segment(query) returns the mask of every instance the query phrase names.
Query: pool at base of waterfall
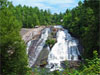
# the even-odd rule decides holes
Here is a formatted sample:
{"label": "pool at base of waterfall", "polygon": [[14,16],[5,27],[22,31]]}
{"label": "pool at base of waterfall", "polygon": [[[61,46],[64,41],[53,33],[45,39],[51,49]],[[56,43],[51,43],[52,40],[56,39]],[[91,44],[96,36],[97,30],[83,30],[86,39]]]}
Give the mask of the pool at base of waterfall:
{"label": "pool at base of waterfall", "polygon": [[[77,63],[75,62],[80,61],[79,57],[81,57],[81,55],[79,51],[78,44],[79,44],[78,40],[77,40],[73,37],[72,37],[68,31],[69,30],[64,29],[61,25],[56,25],[58,26],[54,26],[50,28],[45,28],[42,32],[40,38],[37,42],[36,45],[33,50],[36,51],[31,55],[29,55],[29,63],[30,67],[33,67],[34,64],[34,67],[36,62],[37,62],[41,63],[43,60],[43,58],[47,59],[44,61],[48,63],[45,64],[45,69],[46,67],[49,71],[53,71],[57,70],[61,71],[65,68],[63,67],[66,67],[65,63],[61,63],[65,61],[72,62],[70,61]],[[56,42],[50,50],[49,46],[51,45],[47,44],[46,45],[46,40],[48,40],[48,38],[51,39],[56,39]],[[56,32],[55,36],[57,37],[53,37],[52,34],[53,32],[54,34],[53,28],[54,28],[56,29],[55,34]],[[28,48],[26,48],[30,50],[29,45],[32,46],[32,43],[31,45],[29,41]],[[44,50],[44,46],[46,46],[49,48],[46,48],[45,52]],[[46,49],[48,52],[49,53],[45,55],[46,51],[45,53]],[[51,36],[51,37],[49,36],[50,34]],[[40,55],[41,53],[42,55]],[[41,56],[41,58],[39,57]]]}

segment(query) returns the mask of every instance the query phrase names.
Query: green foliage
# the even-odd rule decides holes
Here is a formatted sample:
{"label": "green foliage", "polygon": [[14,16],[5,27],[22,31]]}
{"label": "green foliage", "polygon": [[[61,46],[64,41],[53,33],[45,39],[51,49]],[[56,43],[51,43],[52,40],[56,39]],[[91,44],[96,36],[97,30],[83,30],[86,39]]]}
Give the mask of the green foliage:
{"label": "green foliage", "polygon": [[24,28],[32,28],[36,26],[37,25],[46,25],[57,24],[55,23],[60,24],[60,20],[63,16],[64,15],[60,13],[59,15],[51,14],[50,10],[46,10],[42,11],[44,10],[39,10],[39,8],[37,7],[33,7],[35,8],[29,7],[24,5],[23,8],[21,5],[17,5],[19,6],[13,7],[13,9],[15,12],[15,16],[16,16],[18,21],[22,22]]}
{"label": "green foliage", "polygon": [[[84,48],[85,52],[84,51],[84,56],[89,58],[90,56],[90,58],[94,55],[92,54],[93,50],[98,50],[98,51],[100,54],[99,47],[100,46],[98,42],[99,40],[99,32],[98,34],[99,30],[99,23],[98,25],[99,19],[98,20],[99,13],[96,12],[100,11],[91,5],[93,5],[97,7],[98,5],[98,2],[90,0],[82,4],[82,2],[79,2],[77,7],[76,7],[71,10],[67,10],[65,14],[64,19],[63,25],[66,29],[67,27],[71,33],[80,39],[80,41],[82,44]],[[97,6],[96,5],[97,3]]]}
{"label": "green foliage", "polygon": [[8,3],[6,0],[6,3],[5,1],[3,5],[2,3],[2,7],[0,4],[0,54],[1,58],[0,59],[2,66],[0,66],[1,68],[1,74],[4,75],[19,75],[17,74],[23,75],[27,75],[29,74],[29,70],[31,70],[27,67],[28,65],[28,64],[26,52],[26,47],[24,43],[21,39],[20,34],[19,36],[19,32],[21,28],[21,24],[16,18],[14,15],[14,11],[12,11],[11,3]]}
{"label": "green foliage", "polygon": [[49,72],[48,71],[46,68],[37,68],[35,67],[34,71],[33,69],[33,74],[36,75],[55,75],[53,73]]}
{"label": "green foliage", "polygon": [[[51,14],[50,10],[39,10],[39,8],[37,7],[32,8],[32,7],[17,5],[19,6],[13,6],[11,2],[7,2],[7,0],[0,0],[0,53],[1,57],[0,60],[2,64],[1,69],[2,74],[5,75],[30,75],[30,73],[33,73],[29,70],[31,69],[27,67],[28,63],[27,58],[28,60],[26,53],[26,47],[19,34],[21,27],[30,28],[31,28],[37,25],[41,25],[62,24],[63,22],[63,26],[66,28],[68,28],[71,33],[79,38],[84,48],[84,56],[90,58],[93,56],[93,59],[89,59],[85,61],[85,64],[82,64],[81,69],[79,70],[68,68],[66,68],[63,72],[63,74],[61,72],[55,71],[50,73],[46,72],[46,69],[42,68],[41,71],[36,70],[34,73],[36,75],[75,75],[99,75],[100,73],[100,58],[98,58],[98,54],[97,51],[99,52],[100,53],[99,47],[100,45],[99,38],[100,34],[98,33],[99,31],[99,5],[100,1],[90,0],[85,0],[84,3],[80,2],[79,2],[77,7],[76,7],[71,10],[66,9],[66,13],[55,14]],[[46,44],[54,46],[53,45],[55,44],[56,40],[52,39],[50,39],[46,41]],[[61,22],[61,20],[62,19],[65,21]],[[98,50],[96,51],[93,50]],[[94,57],[93,55],[94,53]]]}
{"label": "green foliage", "polygon": [[[25,28],[32,28],[36,26],[37,25],[49,25],[62,24],[61,19],[63,19],[64,14],[60,13],[58,14],[54,13],[56,14],[51,14],[50,10],[43,10],[41,9],[40,11],[38,7],[34,7],[34,8],[27,6],[24,5],[24,6],[19,5],[15,7],[11,4],[13,3],[8,2],[10,6],[9,5],[10,9],[10,10],[14,11],[14,16],[16,16],[17,20],[23,24],[21,25]],[[0,5],[3,7],[7,7],[3,5],[7,0],[1,0],[1,4]]]}
{"label": "green foliage", "polygon": [[[97,51],[94,51],[93,53],[94,55],[92,59],[90,61],[89,59],[85,60],[85,64],[80,64],[82,65],[78,68],[80,69],[75,69],[68,67],[65,68],[64,71],[60,72],[61,71],[56,71],[48,73],[48,70],[44,68],[41,69],[35,68],[34,73],[34,75],[99,75],[100,73],[100,57],[99,59]],[[69,66],[67,62],[66,61],[66,65]]]}
{"label": "green foliage", "polygon": [[100,74],[100,58],[98,58],[98,54],[97,51],[94,51],[93,54],[94,55],[92,60],[87,60],[89,59],[86,60],[87,64],[88,65],[84,68],[83,73],[91,73],[92,75],[96,75]]}
{"label": "green foliage", "polygon": [[100,73],[100,57],[99,59],[97,51],[95,51],[93,53],[94,55],[93,59],[89,60],[88,58],[85,62],[87,63],[81,65],[80,68],[82,69],[77,69],[67,68],[64,70],[63,75],[66,75],[64,74],[69,75],[99,75]]}
{"label": "green foliage", "polygon": [[46,39],[46,44],[49,45],[54,45],[56,41],[53,39],[48,39],[47,41]]}

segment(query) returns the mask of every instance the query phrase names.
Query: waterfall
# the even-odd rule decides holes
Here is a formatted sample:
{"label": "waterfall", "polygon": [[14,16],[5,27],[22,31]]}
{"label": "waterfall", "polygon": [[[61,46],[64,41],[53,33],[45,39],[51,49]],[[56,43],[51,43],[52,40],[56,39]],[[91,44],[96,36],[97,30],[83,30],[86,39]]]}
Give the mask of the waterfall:
{"label": "waterfall", "polygon": [[35,48],[33,49],[35,50],[33,54],[31,55],[29,55],[29,66],[32,67],[32,64],[33,66],[36,60],[39,55],[39,54],[42,50],[45,44],[46,39],[47,41],[49,30],[50,32],[50,28],[45,28],[42,32],[41,36],[37,43],[36,44]]}
{"label": "waterfall", "polygon": [[78,42],[75,38],[71,37],[71,36],[66,29],[62,28],[62,26],[54,26],[54,28],[61,28],[63,29],[58,31],[56,36],[57,38],[57,43],[55,43],[55,44],[52,48],[48,56],[48,61],[47,59],[48,63],[47,67],[50,68],[50,71],[59,70],[61,70],[62,66],[61,68],[61,62],[66,60],[71,61],[77,61],[78,60],[78,56],[80,55],[77,45]]}
{"label": "waterfall", "polygon": [[27,44],[27,46],[26,51],[27,49],[26,53],[28,54],[28,51],[31,44],[31,39]]}
{"label": "waterfall", "polygon": [[[56,28],[56,39],[57,41],[51,49],[51,51],[49,46],[47,46],[47,50],[49,51],[47,62],[49,63],[45,66],[50,69],[50,71],[58,70],[62,70],[62,66],[61,64],[62,62],[67,60],[68,61],[78,61],[79,59],[80,53],[78,47],[78,40],[77,40],[69,34],[68,30],[63,28],[62,26],[57,26],[59,25],[53,27]],[[30,40],[27,44],[27,53],[29,57],[29,66],[31,67],[37,63],[39,55],[43,50],[43,49],[45,45],[46,40],[48,39],[48,35],[50,34],[52,29],[50,28],[46,28],[41,32],[41,36],[34,40]]]}

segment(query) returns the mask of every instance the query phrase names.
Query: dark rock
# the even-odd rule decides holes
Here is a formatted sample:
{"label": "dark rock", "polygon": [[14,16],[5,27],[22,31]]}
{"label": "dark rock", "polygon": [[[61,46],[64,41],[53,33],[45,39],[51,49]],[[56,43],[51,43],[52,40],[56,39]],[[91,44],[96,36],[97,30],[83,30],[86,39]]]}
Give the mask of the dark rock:
{"label": "dark rock", "polygon": [[39,67],[44,67],[47,63],[48,53],[49,55],[49,49],[48,51],[47,46],[44,46],[43,50],[41,51],[34,65],[41,66]]}

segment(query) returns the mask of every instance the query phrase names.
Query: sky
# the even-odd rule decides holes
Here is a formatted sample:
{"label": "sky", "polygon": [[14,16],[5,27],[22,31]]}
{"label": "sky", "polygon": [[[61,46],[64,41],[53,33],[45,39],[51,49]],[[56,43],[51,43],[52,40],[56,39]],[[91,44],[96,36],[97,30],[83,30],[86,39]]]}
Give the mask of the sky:
{"label": "sky", "polygon": [[79,1],[82,1],[83,3],[83,0],[10,0],[8,1],[12,1],[12,2],[14,6],[21,4],[23,7],[23,5],[35,7],[37,6],[39,9],[42,9],[44,10],[47,9],[45,10],[50,9],[51,13],[58,13],[62,12],[62,13],[66,11],[66,9],[71,9],[77,6]]}

